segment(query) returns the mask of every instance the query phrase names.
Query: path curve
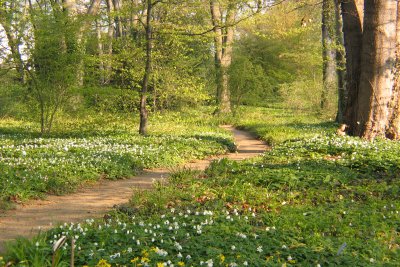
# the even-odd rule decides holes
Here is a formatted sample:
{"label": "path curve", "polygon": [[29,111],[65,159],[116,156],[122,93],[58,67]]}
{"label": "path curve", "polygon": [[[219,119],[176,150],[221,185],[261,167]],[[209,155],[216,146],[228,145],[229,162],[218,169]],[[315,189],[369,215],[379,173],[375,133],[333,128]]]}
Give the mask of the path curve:
{"label": "path curve", "polygon": [[[63,222],[74,222],[81,221],[87,218],[93,218],[102,216],[115,205],[126,203],[132,195],[132,188],[150,188],[154,180],[168,177],[169,169],[152,169],[147,170],[133,178],[115,181],[103,180],[89,188],[83,189],[76,193],[62,196],[49,196],[44,200],[34,200],[25,205],[19,205],[16,209],[8,211],[0,215],[0,253],[4,252],[4,243],[8,241],[13,240],[19,236],[30,237],[36,234],[42,229],[44,230]],[[259,155],[267,149],[267,145],[248,132],[236,129],[230,126],[221,126],[226,129],[232,131],[237,147],[237,152],[212,157],[205,160],[198,160],[185,164],[185,167],[198,170],[205,170],[211,161],[220,158],[228,158],[234,160],[242,160],[254,157]]]}

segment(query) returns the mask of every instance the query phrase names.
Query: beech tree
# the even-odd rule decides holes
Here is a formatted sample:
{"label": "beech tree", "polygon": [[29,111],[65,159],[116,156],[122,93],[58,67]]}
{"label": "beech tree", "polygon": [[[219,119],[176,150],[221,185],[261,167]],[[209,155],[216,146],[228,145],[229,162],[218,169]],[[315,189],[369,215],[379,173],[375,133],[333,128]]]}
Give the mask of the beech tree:
{"label": "beech tree", "polygon": [[342,1],[343,27],[345,40],[347,77],[347,83],[349,94],[346,112],[346,123],[348,124],[350,134],[356,135],[371,140],[377,137],[385,137],[390,124],[390,109],[391,101],[395,92],[393,78],[393,70],[395,66],[397,7],[398,4],[396,0],[375,1],[371,0],[365,0],[363,9],[361,9],[362,1]]}
{"label": "beech tree", "polygon": [[340,0],[334,0],[335,18],[335,24],[336,50],[335,48],[336,56],[336,69],[337,75],[338,97],[338,103],[336,121],[343,124],[347,97],[348,93],[346,89],[345,75],[346,73],[346,63],[344,47],[343,24],[340,7]]}
{"label": "beech tree", "polygon": [[[148,113],[148,106],[153,104],[153,110],[157,109],[157,105],[161,107],[166,100],[172,102],[176,99],[181,99],[184,97],[192,99],[202,98],[200,92],[204,87],[201,82],[193,76],[194,72],[200,67],[194,65],[203,64],[201,55],[197,58],[198,53],[205,53],[210,52],[203,49],[208,45],[202,44],[205,40],[201,34],[193,34],[192,30],[197,30],[198,24],[204,20],[202,10],[196,10],[197,7],[204,8],[202,1],[193,1],[189,5],[184,1],[171,4],[161,1],[151,1],[147,0],[142,3],[144,12],[137,16],[140,26],[143,26],[144,32],[137,31],[133,40],[139,45],[143,42],[143,58],[145,63],[140,71],[143,75],[141,81],[132,81],[135,87],[139,88],[140,96],[140,101],[139,108],[140,118],[139,133],[143,135],[147,135]],[[196,57],[195,62],[191,57]],[[128,42],[132,42],[131,38]],[[188,96],[188,92],[192,94]]]}
{"label": "beech tree", "polygon": [[149,81],[151,73],[152,57],[152,41],[153,37],[152,26],[152,17],[153,7],[158,1],[153,3],[152,0],[147,0],[147,7],[145,27],[146,51],[146,62],[141,91],[140,92],[140,120],[139,133],[142,135],[147,135],[148,113],[146,105],[148,89],[149,85]]}
{"label": "beech tree", "polygon": [[228,70],[232,61],[232,55],[234,32],[234,24],[236,13],[236,7],[234,2],[228,3],[225,10],[219,1],[211,0],[210,3],[211,16],[214,33],[215,65],[216,73],[217,95],[218,112],[225,113],[231,112],[231,105],[228,76]]}
{"label": "beech tree", "polygon": [[217,113],[231,113],[231,99],[229,85],[229,75],[228,71],[232,61],[234,37],[235,37],[235,26],[241,21],[261,11],[262,5],[262,1],[236,1],[210,0],[210,11],[214,37],[214,52],[215,60],[216,80],[217,90],[216,97],[218,108]]}
{"label": "beech tree", "polygon": [[338,76],[336,60],[337,60],[336,52],[337,40],[338,36],[336,36],[336,25],[337,21],[335,15],[335,7],[334,0],[323,0],[322,5],[322,48],[323,70],[323,89],[321,97],[321,109],[325,109],[327,107],[329,94],[338,88]]}
{"label": "beech tree", "polygon": [[389,114],[390,118],[388,127],[387,132],[387,137],[391,139],[400,139],[400,13],[400,2],[398,2],[397,7],[397,13],[396,32],[397,36],[396,37],[396,64],[394,70],[395,80],[394,78],[393,93],[391,103],[389,107]]}
{"label": "beech tree", "polygon": [[358,97],[357,118],[357,123],[355,129],[355,134],[370,139],[377,137],[385,137],[387,127],[389,118],[389,106],[392,95],[393,83],[393,71],[395,60],[396,28],[397,12],[397,0],[378,1],[366,0],[365,3],[363,35],[363,51],[361,63],[362,65]]}

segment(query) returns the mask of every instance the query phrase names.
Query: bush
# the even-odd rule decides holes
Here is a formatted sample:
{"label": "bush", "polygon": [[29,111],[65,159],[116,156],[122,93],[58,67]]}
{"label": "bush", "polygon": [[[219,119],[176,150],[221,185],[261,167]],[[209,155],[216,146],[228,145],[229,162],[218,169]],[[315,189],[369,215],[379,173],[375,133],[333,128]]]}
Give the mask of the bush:
{"label": "bush", "polygon": [[88,88],[82,89],[76,92],[78,95],[82,95],[84,97],[86,106],[89,108],[93,108],[98,111],[115,113],[122,112],[126,112],[130,113],[138,110],[139,102],[139,94],[136,90],[122,89],[110,87],[92,87]]}

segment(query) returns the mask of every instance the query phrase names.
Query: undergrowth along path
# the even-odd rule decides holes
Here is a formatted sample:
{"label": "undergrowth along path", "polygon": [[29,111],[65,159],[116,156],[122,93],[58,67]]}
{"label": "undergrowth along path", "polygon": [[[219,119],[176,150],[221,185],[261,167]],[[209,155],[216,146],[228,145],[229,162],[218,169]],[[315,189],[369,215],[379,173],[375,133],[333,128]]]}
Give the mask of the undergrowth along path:
{"label": "undergrowth along path", "polygon": [[[132,188],[150,188],[155,180],[167,178],[170,172],[170,169],[151,169],[129,179],[112,181],[108,180],[104,180],[88,188],[83,189],[76,193],[62,196],[49,196],[44,200],[34,200],[25,205],[19,205],[13,210],[7,211],[0,215],[0,253],[4,252],[4,246],[5,242],[13,240],[19,237],[29,237],[38,233],[39,231],[48,229],[60,223],[67,222],[78,222],[88,218],[94,218],[102,216],[116,205],[127,203],[132,195]],[[251,158],[259,155],[267,149],[267,145],[248,132],[236,129],[231,126],[221,126],[233,133],[235,142],[237,146],[237,152],[212,157],[204,160],[197,160],[186,164],[182,167],[199,170],[205,170],[213,160],[221,158],[227,158],[233,160],[242,160]]]}

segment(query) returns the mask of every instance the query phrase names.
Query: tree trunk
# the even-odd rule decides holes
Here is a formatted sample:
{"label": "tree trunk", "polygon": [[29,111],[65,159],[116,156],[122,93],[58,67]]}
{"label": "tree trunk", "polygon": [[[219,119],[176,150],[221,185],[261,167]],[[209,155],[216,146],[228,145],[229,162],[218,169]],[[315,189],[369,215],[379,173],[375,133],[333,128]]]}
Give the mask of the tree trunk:
{"label": "tree trunk", "polygon": [[101,85],[105,84],[105,75],[104,60],[103,56],[104,54],[103,49],[103,45],[101,31],[101,25],[99,21],[97,19],[96,24],[96,29],[97,43],[97,47],[99,59],[99,67],[100,79],[100,83]]}
{"label": "tree trunk", "polygon": [[107,6],[108,23],[107,42],[107,60],[105,64],[105,72],[104,76],[105,78],[104,82],[105,84],[109,84],[111,80],[112,72],[112,60],[113,48],[114,28],[113,20],[112,16],[113,8],[112,0],[107,0],[106,4]]}
{"label": "tree trunk", "polygon": [[226,20],[225,18],[226,23],[225,27],[226,31],[226,34],[223,39],[223,51],[221,63],[222,69],[222,78],[223,82],[222,87],[220,103],[220,113],[231,113],[231,104],[229,84],[229,78],[228,71],[231,65],[232,59],[233,46],[234,36],[234,26],[233,26],[235,18],[235,11],[231,4],[227,11]]}
{"label": "tree trunk", "polygon": [[[232,57],[234,34],[235,8],[235,4],[229,4],[227,9],[225,12],[221,12],[221,8],[217,0],[211,0],[210,3],[211,17],[214,29],[214,38],[215,60],[217,90],[217,92],[218,113],[231,113],[231,105],[229,85],[229,78],[228,71],[232,61]],[[221,14],[224,13],[225,17]]]}
{"label": "tree trunk", "polygon": [[344,47],[343,27],[343,23],[342,18],[340,12],[340,7],[339,0],[334,0],[335,8],[335,17],[336,21],[335,25],[336,37],[336,65],[337,76],[338,96],[338,110],[336,120],[339,123],[344,123],[344,115],[347,99],[347,91],[345,86],[346,70],[346,63]]}
{"label": "tree trunk", "polygon": [[348,95],[344,117],[344,121],[348,126],[348,133],[352,135],[354,132],[354,128],[357,123],[356,115],[355,113],[358,104],[357,100],[359,84],[361,72],[361,60],[362,38],[362,31],[361,20],[354,0],[349,0],[347,1],[342,1],[341,4],[343,23],[344,44],[346,55],[346,90]]}
{"label": "tree trunk", "polygon": [[138,36],[138,28],[137,30],[139,23],[139,12],[135,9],[137,9],[139,5],[139,1],[137,0],[131,0],[131,6],[132,12],[131,10],[130,34],[133,39],[137,40]]}
{"label": "tree trunk", "polygon": [[114,9],[117,13],[115,17],[115,37],[118,38],[123,36],[124,35],[123,28],[122,20],[120,14],[122,6],[121,5],[121,1],[119,0],[113,0]]}
{"label": "tree trunk", "polygon": [[[361,30],[363,30],[364,14],[364,1],[366,0],[355,0],[356,9],[361,22]],[[344,1],[350,1],[348,0],[341,0]]]}
{"label": "tree trunk", "polygon": [[[92,0],[91,3],[91,4],[88,9],[87,14],[89,16],[93,16],[97,14],[100,7],[101,0]],[[83,26],[86,27],[87,27],[87,23],[86,25]]]}
{"label": "tree trunk", "polygon": [[389,112],[390,116],[389,124],[387,130],[386,136],[390,139],[399,140],[400,138],[400,0],[397,5],[397,9],[396,42],[396,65],[394,69],[394,76],[395,76],[393,88],[393,94]]}
{"label": "tree trunk", "polygon": [[146,105],[148,90],[149,79],[151,74],[152,54],[152,27],[151,23],[152,9],[152,4],[151,0],[147,0],[147,15],[145,28],[146,32],[146,63],[141,92],[140,93],[140,119],[139,134],[143,135],[147,135],[148,113]]}
{"label": "tree trunk", "polygon": [[334,0],[323,0],[322,5],[322,47],[323,69],[323,89],[321,97],[321,109],[326,109],[328,105],[328,98],[332,93],[338,86],[338,81],[336,63],[336,36],[335,27],[336,22],[334,10]]}
{"label": "tree trunk", "polygon": [[214,60],[216,75],[216,101],[219,106],[220,102],[223,84],[222,79],[222,68],[221,64],[222,58],[222,50],[223,38],[221,20],[221,15],[219,3],[215,0],[211,0],[210,3],[211,18],[212,20],[214,36]]}
{"label": "tree trunk", "polygon": [[372,0],[365,0],[364,15],[364,24],[362,60],[361,64],[362,68],[358,98],[357,121],[355,134],[372,141],[375,137],[385,137],[386,128],[389,118],[389,104],[392,96],[393,78],[393,74],[392,70],[395,62],[397,6],[397,0],[378,1]]}
{"label": "tree trunk", "polygon": [[[87,29],[90,25],[90,18],[86,18],[86,20],[84,20],[83,24],[80,29],[78,34],[77,39],[82,54],[85,54],[85,41],[84,34]],[[77,67],[77,82],[78,86],[83,86],[84,74],[84,62],[82,57],[78,62]],[[97,14],[100,7],[101,0],[92,0],[90,5],[86,13],[86,16],[91,17],[89,16],[94,16]]]}

